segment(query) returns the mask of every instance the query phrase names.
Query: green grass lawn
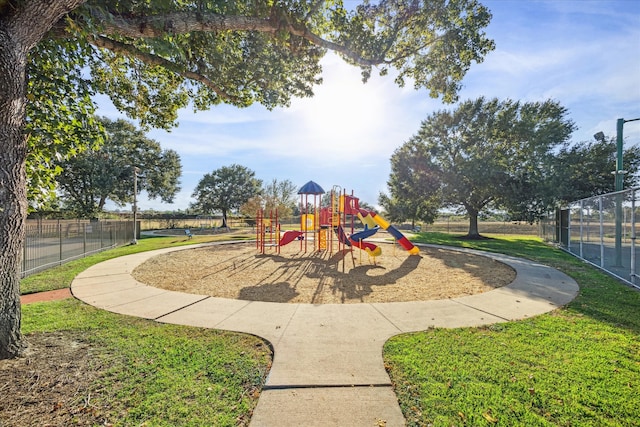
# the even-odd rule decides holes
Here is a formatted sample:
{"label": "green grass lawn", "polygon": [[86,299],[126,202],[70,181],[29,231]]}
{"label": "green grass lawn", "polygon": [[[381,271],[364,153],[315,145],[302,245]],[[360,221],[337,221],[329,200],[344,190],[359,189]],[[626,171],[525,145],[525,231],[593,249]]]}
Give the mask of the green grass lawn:
{"label": "green grass lawn", "polygon": [[100,373],[94,383],[88,386],[88,392],[82,398],[91,399],[91,405],[96,411],[95,417],[115,426],[226,426],[247,425],[260,393],[270,366],[272,354],[269,345],[257,337],[243,334],[165,324],[115,314],[94,308],[74,299],[30,304],[23,307],[23,332],[28,339],[32,334],[63,333],[75,340],[92,346],[91,367]]}
{"label": "green grass lawn", "polygon": [[[93,407],[98,408],[96,416],[116,426],[146,425],[151,426],[226,426],[247,425],[272,361],[272,353],[268,344],[259,338],[243,334],[163,324],[116,314],[94,308],[74,299],[30,304],[22,307],[22,330],[28,341],[30,336],[50,333],[63,334],[71,340],[90,344],[92,351],[91,365],[99,372],[98,380],[89,386],[89,393]],[[196,236],[191,240],[173,237],[142,238],[138,245],[122,247],[87,257],[21,280],[22,294],[68,287],[75,275],[92,265],[110,258],[163,247],[207,242],[222,239],[217,236]]]}
{"label": "green grass lawn", "polygon": [[502,236],[480,241],[461,240],[447,234],[425,233],[415,240],[426,243],[436,243],[505,253],[532,259],[559,269],[573,277],[581,285],[578,297],[566,307],[531,319],[479,328],[437,329],[395,337],[385,345],[384,359],[409,426],[640,426],[640,293],[620,283],[594,268],[559,250],[546,245],[536,238],[521,236]]}

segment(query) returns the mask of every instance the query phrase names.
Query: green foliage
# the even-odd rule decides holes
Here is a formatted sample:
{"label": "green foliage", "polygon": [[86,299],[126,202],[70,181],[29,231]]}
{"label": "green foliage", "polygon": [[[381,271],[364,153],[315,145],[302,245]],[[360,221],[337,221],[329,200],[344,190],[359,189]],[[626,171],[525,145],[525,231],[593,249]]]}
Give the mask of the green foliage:
{"label": "green foliage", "polygon": [[279,218],[291,217],[296,207],[297,197],[296,199],[297,187],[289,180],[278,181],[275,177],[272,181],[267,184],[263,184],[260,194],[252,197],[240,207],[240,212],[244,215],[250,217],[254,217],[258,210],[262,209],[268,214],[277,210]]}
{"label": "green foliage", "polygon": [[30,334],[54,332],[71,336],[73,340],[90,344],[93,358],[96,364],[99,375],[89,389],[92,407],[99,408],[105,423],[116,426],[141,425],[170,425],[175,426],[198,425],[233,426],[248,423],[271,362],[271,352],[268,345],[260,339],[252,336],[205,329],[162,324],[146,320],[123,316],[96,309],[73,299],[54,302],[31,304],[23,308],[23,330],[28,339]]}
{"label": "green foliage", "polygon": [[[480,62],[495,46],[482,30],[489,24],[492,14],[475,0],[410,2],[387,0],[371,4],[367,2],[347,12],[341,2],[282,1],[278,2],[147,2],[110,0],[87,2],[57,23],[53,31],[30,53],[27,124],[30,148],[28,162],[29,196],[32,206],[41,208],[53,194],[55,175],[60,172],[58,163],[101,141],[103,131],[93,117],[95,106],[91,97],[98,93],[108,95],[118,109],[139,122],[143,128],[154,127],[167,129],[175,125],[178,110],[190,105],[197,111],[222,103],[244,107],[257,102],[271,108],[289,105],[292,97],[313,96],[313,86],[321,83],[319,62],[328,48],[337,52],[349,62],[361,66],[365,81],[375,65],[384,76],[392,68],[397,69],[396,83],[402,87],[409,78],[417,88],[425,86],[433,97],[442,96],[447,103],[454,101],[462,79],[472,62]],[[266,27],[256,31],[248,31],[239,23],[221,23],[219,27],[206,28],[210,21],[224,16],[244,17]]]}
{"label": "green foliage", "polygon": [[43,208],[52,200],[55,187],[55,176],[61,172],[59,162],[74,156],[91,147],[97,147],[104,139],[104,131],[101,125],[93,115],[95,108],[91,97],[94,93],[90,83],[83,75],[83,69],[86,65],[87,47],[64,41],[46,40],[38,45],[30,54],[26,132],[28,136],[27,174],[28,188],[28,197],[31,209]]}
{"label": "green foliage", "polygon": [[[567,147],[563,147],[554,158],[554,171],[557,179],[554,185],[558,199],[565,202],[570,202],[597,195],[604,194],[615,191],[615,179],[611,172],[616,170],[617,145],[615,139],[592,142],[580,142]],[[627,172],[624,176],[624,187],[629,188],[638,184],[637,172],[640,162],[640,147],[633,146],[625,149],[623,155],[623,162],[624,168]]]}
{"label": "green foliage", "polygon": [[427,223],[433,223],[438,214],[438,210],[441,204],[441,198],[440,189],[441,183],[435,167],[431,164],[430,153],[426,151],[426,145],[410,141],[406,143],[396,150],[391,157],[391,173],[387,185],[390,195],[382,193],[379,196],[379,202],[385,210],[390,221],[395,222],[402,222],[409,219],[413,222],[420,221]]}
{"label": "green foliage", "polygon": [[566,118],[567,110],[555,101],[521,103],[516,101],[481,98],[462,102],[455,111],[438,111],[424,120],[418,132],[400,150],[419,160],[423,167],[440,180],[443,206],[463,206],[470,218],[469,237],[478,237],[477,222],[478,214],[487,208],[505,208],[513,212],[521,211],[539,213],[540,206],[547,206],[541,183],[547,182],[549,170],[543,166],[550,164],[553,149],[567,140],[574,128],[573,122]]}
{"label": "green foliage", "polygon": [[567,425],[638,426],[637,410],[640,400],[635,389],[640,373],[640,319],[637,315],[640,304],[639,293],[567,254],[530,237],[515,236],[477,241],[461,240],[453,236],[424,234],[420,235],[422,241],[496,251],[529,258],[559,268],[576,279],[581,287],[578,297],[566,307],[535,318],[484,327],[446,330],[438,329],[395,337],[385,345],[384,358],[409,426],[489,425],[504,426],[562,426]]}
{"label": "green foliage", "polygon": [[[353,13],[338,12],[331,16],[331,21],[337,32],[336,41],[362,57],[372,58],[371,65],[361,65],[363,80],[367,80],[371,73],[372,65],[379,65],[381,75],[385,75],[392,67],[398,71],[395,81],[401,87],[409,80],[413,82],[415,88],[425,87],[433,98],[442,95],[444,102],[455,102],[462,78],[473,62],[482,62],[484,56],[495,47],[493,41],[488,39],[482,29],[488,25],[492,16],[487,8],[476,1],[421,1],[409,2],[398,0],[384,0],[377,2],[366,2],[356,7]],[[355,62],[350,55],[345,55],[347,61]]]}
{"label": "green foliage", "polygon": [[208,214],[218,211],[222,212],[223,220],[223,227],[227,227],[227,214],[232,211],[237,211],[244,204],[252,198],[260,194],[261,190],[262,181],[255,178],[255,172],[241,165],[233,164],[234,165],[222,167],[203,177],[199,182],[192,195],[197,201],[190,206],[196,211],[204,214]]}
{"label": "green foliage", "polygon": [[[345,10],[342,2],[318,2],[291,0],[275,2],[236,1],[232,2],[173,2],[93,1],[86,3],[68,16],[67,25],[78,40],[84,40],[98,47],[90,64],[95,90],[111,97],[117,107],[145,125],[165,127],[175,121],[176,111],[192,99],[195,109],[205,109],[222,102],[242,107],[258,102],[270,108],[289,104],[291,97],[312,97],[312,86],[321,82],[319,61],[327,49],[335,50],[349,61],[362,67],[365,81],[373,66],[381,66],[380,73],[385,75],[391,67],[399,70],[395,81],[402,87],[408,78],[418,87],[426,87],[433,97],[443,96],[445,101],[454,101],[462,79],[472,62],[480,62],[495,47],[482,30],[489,24],[491,13],[475,0],[447,2],[386,0],[372,4],[366,2],[350,11]],[[239,22],[228,20],[216,26],[206,27],[223,16],[246,18]],[[249,31],[243,26],[252,21],[257,31]]]}
{"label": "green foliage", "polygon": [[105,128],[107,137],[104,144],[98,148],[90,149],[67,160],[57,163],[62,171],[57,180],[66,207],[81,217],[93,217],[103,210],[106,201],[110,200],[120,206],[133,201],[133,193],[134,167],[139,169],[137,187],[138,193],[145,190],[150,198],[159,198],[166,202],[171,202],[179,189],[178,181],[181,174],[181,166],[178,154],[172,150],[162,150],[159,143],[147,137],[130,123],[123,120],[112,121],[103,117],[100,121]]}

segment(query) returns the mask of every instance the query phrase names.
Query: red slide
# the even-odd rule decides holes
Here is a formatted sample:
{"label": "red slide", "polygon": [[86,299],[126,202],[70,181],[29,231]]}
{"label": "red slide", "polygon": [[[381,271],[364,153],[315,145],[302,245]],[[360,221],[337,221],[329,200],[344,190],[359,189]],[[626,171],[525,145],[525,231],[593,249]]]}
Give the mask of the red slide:
{"label": "red slide", "polygon": [[283,234],[278,245],[283,246],[299,238],[303,235],[303,232],[299,231],[289,230]]}

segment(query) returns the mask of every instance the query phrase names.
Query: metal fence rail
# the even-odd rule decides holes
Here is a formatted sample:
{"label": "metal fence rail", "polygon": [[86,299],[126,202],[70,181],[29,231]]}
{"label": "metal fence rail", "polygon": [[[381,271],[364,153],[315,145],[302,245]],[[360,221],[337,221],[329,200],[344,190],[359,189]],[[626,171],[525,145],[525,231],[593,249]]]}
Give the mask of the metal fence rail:
{"label": "metal fence rail", "polygon": [[23,254],[22,267],[20,273],[21,278],[57,265],[94,253],[129,243],[133,236],[133,221],[127,221],[40,220],[27,220],[25,242],[23,248]]}
{"label": "metal fence rail", "polygon": [[640,216],[639,208],[640,186],[627,190],[588,198],[571,203],[566,207],[550,214],[541,224],[541,235],[545,240],[559,243],[561,247],[576,256],[604,270],[634,287],[640,288],[640,277],[637,273],[638,257],[636,251],[637,221]]}

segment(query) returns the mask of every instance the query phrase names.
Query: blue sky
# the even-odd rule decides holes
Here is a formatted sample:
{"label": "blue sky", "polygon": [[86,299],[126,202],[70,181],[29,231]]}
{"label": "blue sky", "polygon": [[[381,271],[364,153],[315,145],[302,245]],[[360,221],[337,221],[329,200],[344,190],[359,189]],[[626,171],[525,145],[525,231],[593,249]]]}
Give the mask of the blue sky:
{"label": "blue sky", "polygon": [[[193,200],[190,195],[203,175],[221,167],[236,163],[252,169],[264,182],[289,179],[299,187],[311,179],[329,191],[336,184],[375,206],[378,193],[385,190],[390,171],[389,159],[394,150],[416,133],[422,120],[436,111],[455,107],[430,98],[425,90],[415,91],[410,84],[403,88],[396,87],[391,76],[374,77],[366,84],[362,84],[358,69],[347,65],[330,53],[323,60],[323,84],[315,88],[314,98],[293,100],[291,107],[269,111],[258,105],[243,109],[223,105],[204,112],[180,111],[179,126],[171,131],[152,130],[147,135],[160,142],[163,148],[178,151],[183,167],[180,192],[172,205],[140,196],[139,209],[171,210],[186,209]],[[593,140],[593,134],[601,130],[608,136],[615,136],[617,118],[640,118],[640,0],[605,1],[571,0],[531,1],[527,0],[480,0],[492,11],[493,19],[486,32],[496,42],[496,49],[487,56],[483,63],[473,65],[464,80],[460,101],[482,97],[528,101],[556,100],[569,109],[569,117],[578,125],[571,141]],[[624,124],[625,146],[640,144],[640,121]],[[99,114],[114,118],[121,117],[110,103],[101,98]]]}

